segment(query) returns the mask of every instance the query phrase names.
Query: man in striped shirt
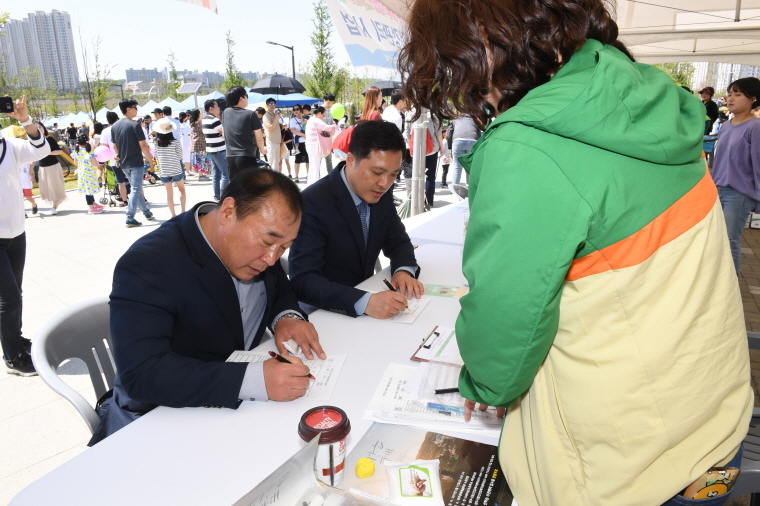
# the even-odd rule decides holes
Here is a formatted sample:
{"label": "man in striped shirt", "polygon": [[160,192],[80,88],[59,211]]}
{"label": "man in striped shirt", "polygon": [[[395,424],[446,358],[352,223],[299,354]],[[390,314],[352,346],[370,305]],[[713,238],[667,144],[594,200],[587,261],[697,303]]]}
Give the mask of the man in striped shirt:
{"label": "man in striped shirt", "polygon": [[226,147],[224,137],[224,130],[220,119],[221,111],[217,102],[213,99],[208,99],[204,104],[205,114],[202,120],[202,126],[203,132],[206,142],[206,151],[212,161],[213,174],[212,177],[212,185],[214,193],[214,199],[218,201],[222,192],[228,183],[229,179],[228,170],[226,160]]}

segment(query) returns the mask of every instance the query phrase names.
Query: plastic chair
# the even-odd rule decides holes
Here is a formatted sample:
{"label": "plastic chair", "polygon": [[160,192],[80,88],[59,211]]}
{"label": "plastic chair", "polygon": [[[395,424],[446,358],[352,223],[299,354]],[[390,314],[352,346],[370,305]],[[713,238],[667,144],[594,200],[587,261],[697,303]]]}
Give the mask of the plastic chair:
{"label": "plastic chair", "polygon": [[74,358],[82,360],[86,365],[94,388],[95,394],[98,399],[113,387],[116,370],[111,351],[109,297],[100,297],[78,303],[66,309],[49,320],[38,333],[32,344],[31,356],[39,376],[50,388],[73,404],[92,433],[101,421],[93,406],[79,393],[63,381],[57,374],[58,367],[67,359]]}
{"label": "plastic chair", "polygon": [[[760,408],[754,408],[749,430],[748,434],[744,440],[744,452],[741,465],[741,472],[732,492],[733,497],[746,494],[751,494],[750,506],[760,506]],[[760,350],[760,332],[748,332],[749,349]]]}

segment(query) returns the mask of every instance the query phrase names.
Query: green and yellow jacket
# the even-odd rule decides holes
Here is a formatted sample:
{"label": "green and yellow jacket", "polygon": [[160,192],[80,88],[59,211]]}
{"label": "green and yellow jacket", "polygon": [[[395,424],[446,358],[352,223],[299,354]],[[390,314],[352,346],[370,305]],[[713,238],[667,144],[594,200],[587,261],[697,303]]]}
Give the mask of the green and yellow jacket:
{"label": "green and yellow jacket", "polygon": [[456,331],[465,365],[460,380],[461,395],[489,405],[509,407],[500,442],[500,461],[520,506],[660,505],[735,451],[746,434],[753,401],[742,304],[717,192],[701,157],[705,106],[655,67],[634,63],[614,48],[590,39],[555,75],[494,121],[462,162],[470,174],[470,219],[462,265],[472,291],[463,298]]}

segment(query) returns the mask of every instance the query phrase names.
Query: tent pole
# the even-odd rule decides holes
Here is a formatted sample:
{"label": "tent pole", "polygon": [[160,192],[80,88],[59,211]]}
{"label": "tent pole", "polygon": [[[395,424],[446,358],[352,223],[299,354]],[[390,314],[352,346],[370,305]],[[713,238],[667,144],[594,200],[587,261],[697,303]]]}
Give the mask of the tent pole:
{"label": "tent pole", "polygon": [[739,22],[741,19],[741,1],[743,0],[737,0],[736,3],[735,22]]}

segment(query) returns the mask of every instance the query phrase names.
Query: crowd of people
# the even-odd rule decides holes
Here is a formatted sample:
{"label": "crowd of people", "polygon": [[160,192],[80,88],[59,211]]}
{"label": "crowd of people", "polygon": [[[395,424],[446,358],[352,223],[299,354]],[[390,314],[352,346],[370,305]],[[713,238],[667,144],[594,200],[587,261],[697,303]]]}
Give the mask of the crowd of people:
{"label": "crowd of people", "polygon": [[[80,178],[79,188],[94,215],[103,211],[91,200],[102,171],[113,171],[130,195],[121,195],[128,227],[139,226],[135,213],[154,219],[140,188],[147,170],[161,179],[174,217],[173,184],[179,188],[181,214],[134,243],[116,265],[111,300],[111,330],[117,374],[114,389],[97,409],[102,421],[90,444],[95,444],[158,405],[236,407],[240,401],[292,400],[305,394],[308,371],[300,360],[235,363],[224,362],[234,350],[255,348],[269,328],[280,353],[288,354],[285,343],[293,339],[307,358],[327,356],[307,315],[317,308],[352,317],[390,318],[424,292],[414,248],[397,213],[391,190],[402,175],[411,179],[412,123],[429,110],[424,152],[426,201],[432,206],[439,162],[455,184],[469,183],[470,217],[461,266],[471,289],[462,299],[455,332],[464,365],[458,382],[466,416],[492,405],[505,419],[500,442],[500,464],[520,506],[605,504],[626,505],[724,504],[730,495],[731,482],[718,492],[709,478],[724,469],[739,468],[754,400],[739,284],[741,233],[752,210],[760,210],[760,119],[760,79],[744,77],[729,84],[725,100],[714,103],[712,87],[700,90],[701,101],[657,68],[638,63],[619,39],[617,26],[602,0],[558,0],[549,10],[539,3],[417,0],[409,9],[409,34],[398,61],[406,82],[385,101],[380,89],[369,87],[356,127],[332,116],[333,94],[325,94],[323,104],[294,106],[287,120],[274,99],[252,111],[245,88],[234,86],[221,98],[175,118],[167,107],[139,120],[134,98],[120,101],[123,118],[108,117],[107,128],[67,128]],[[0,333],[7,368],[14,374],[33,375],[29,341],[21,336],[21,283],[25,251],[23,200],[31,183],[28,168],[14,184],[0,184]],[[59,145],[44,138],[45,128],[30,121],[23,99],[13,112],[29,140],[4,139],[0,176],[55,153]],[[187,210],[182,183],[192,172],[204,178],[210,166],[214,202],[202,202]],[[390,259],[393,291],[368,292],[355,287],[371,275],[381,251]],[[706,137],[718,136],[712,170],[702,157]],[[50,202],[60,202],[56,179],[43,170]],[[288,275],[277,260],[290,248]],[[98,158],[105,145],[113,155]],[[305,175],[305,190],[295,185]]]}

